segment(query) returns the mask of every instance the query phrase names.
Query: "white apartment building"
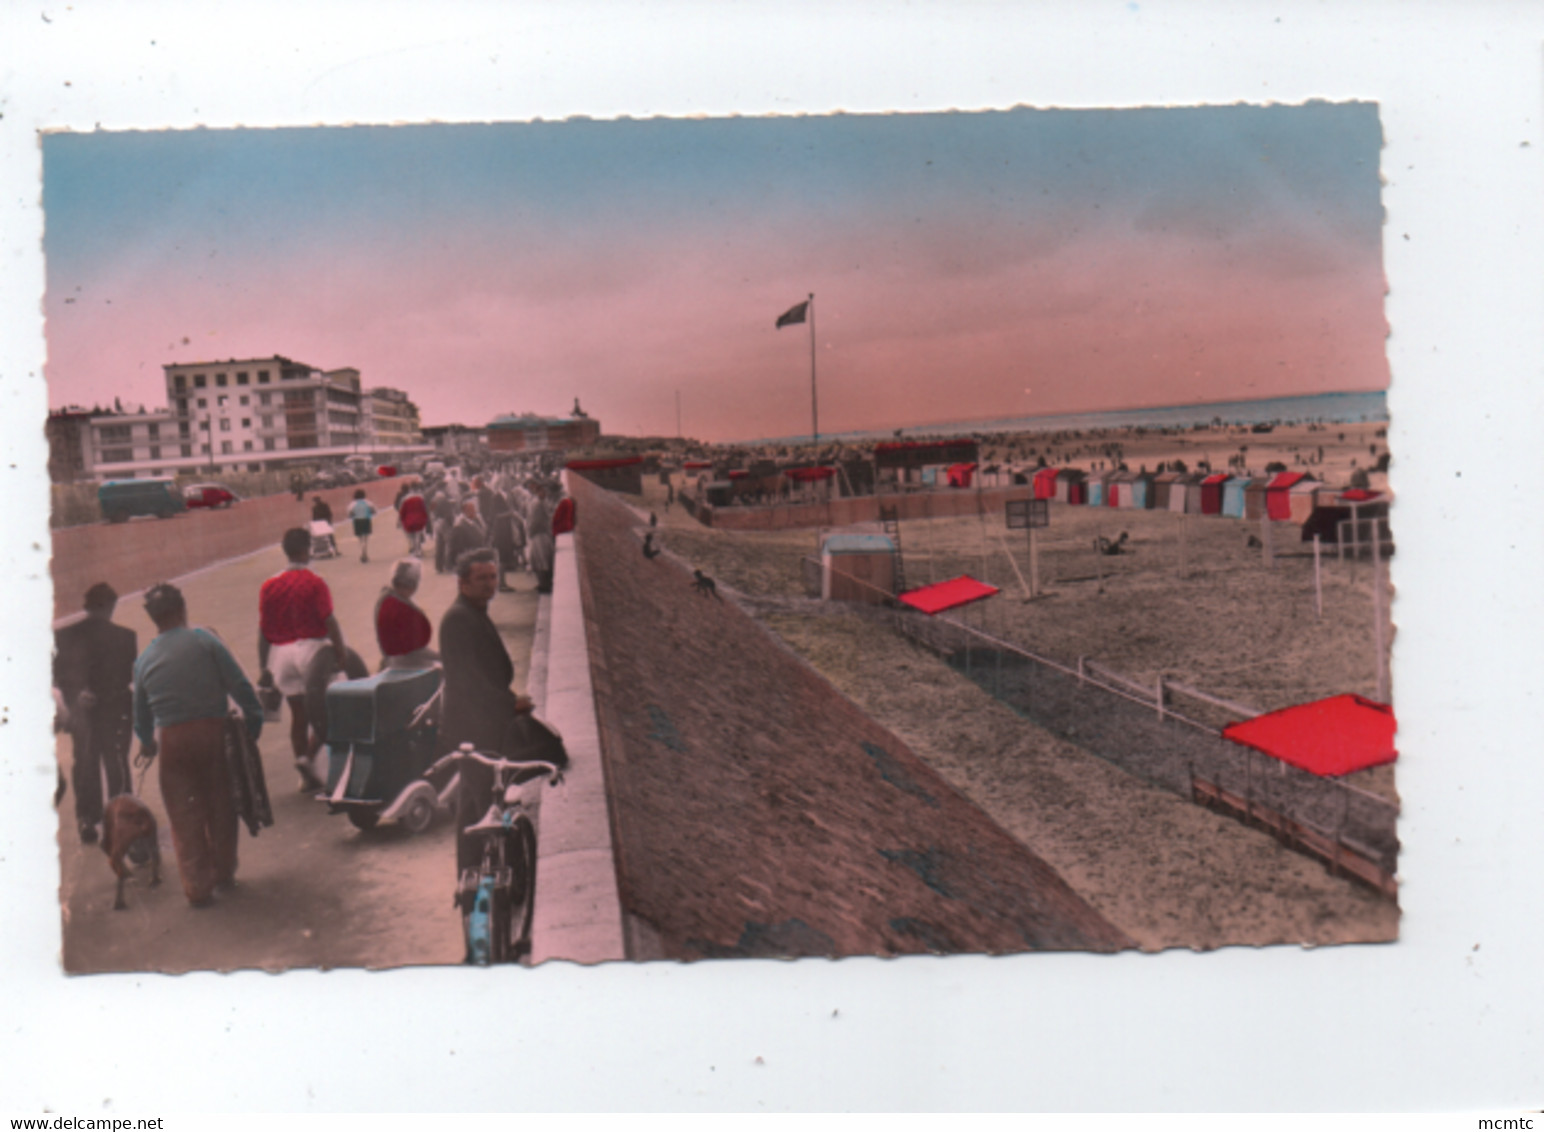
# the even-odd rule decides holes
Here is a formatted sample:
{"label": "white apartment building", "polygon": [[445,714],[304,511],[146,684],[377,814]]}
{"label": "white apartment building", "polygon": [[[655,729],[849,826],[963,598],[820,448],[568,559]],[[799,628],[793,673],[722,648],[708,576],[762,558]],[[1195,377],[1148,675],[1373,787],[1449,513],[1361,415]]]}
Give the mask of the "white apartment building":
{"label": "white apartment building", "polygon": [[362,430],[374,449],[410,447],[423,444],[418,409],[405,392],[387,387],[378,387],[366,391],[361,402],[363,424]]}
{"label": "white apartment building", "polygon": [[383,448],[427,450],[418,429],[418,411],[404,392],[385,388],[361,393],[360,372],[352,367],[325,371],[280,355],[262,358],[164,365],[168,407],[165,412],[94,416],[84,452],[84,475],[98,479],[183,475],[215,477],[234,472],[323,463],[356,454],[370,455]]}

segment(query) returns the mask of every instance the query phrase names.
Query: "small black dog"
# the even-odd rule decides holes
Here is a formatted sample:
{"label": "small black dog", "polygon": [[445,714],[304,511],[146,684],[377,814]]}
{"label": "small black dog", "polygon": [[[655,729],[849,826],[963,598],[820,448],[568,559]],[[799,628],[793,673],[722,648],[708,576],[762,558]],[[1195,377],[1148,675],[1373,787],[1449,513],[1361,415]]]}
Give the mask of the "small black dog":
{"label": "small black dog", "polygon": [[715,581],[699,569],[695,569],[693,587],[700,594],[720,600]]}

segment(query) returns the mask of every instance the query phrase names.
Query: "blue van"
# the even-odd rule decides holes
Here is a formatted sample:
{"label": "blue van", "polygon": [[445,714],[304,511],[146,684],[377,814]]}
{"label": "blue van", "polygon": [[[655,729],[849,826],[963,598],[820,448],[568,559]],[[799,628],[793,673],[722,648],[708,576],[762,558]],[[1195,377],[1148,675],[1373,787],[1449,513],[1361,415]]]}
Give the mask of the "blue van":
{"label": "blue van", "polygon": [[123,522],[136,515],[154,515],[160,518],[168,518],[187,509],[182,493],[176,489],[175,481],[169,478],[114,480],[103,482],[98,489],[98,498],[104,519],[113,522]]}

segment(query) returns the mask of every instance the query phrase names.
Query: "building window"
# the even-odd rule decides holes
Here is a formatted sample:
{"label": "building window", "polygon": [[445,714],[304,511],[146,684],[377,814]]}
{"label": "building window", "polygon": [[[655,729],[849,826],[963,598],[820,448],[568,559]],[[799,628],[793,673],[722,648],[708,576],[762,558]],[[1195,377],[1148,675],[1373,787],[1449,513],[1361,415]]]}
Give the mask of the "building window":
{"label": "building window", "polygon": [[188,401],[186,397],[176,399],[176,411],[178,415],[186,415],[188,412]]}
{"label": "building window", "polygon": [[223,395],[218,395],[216,401],[217,407],[222,408],[226,407],[228,403],[228,395],[221,394]]}
{"label": "building window", "polygon": [[259,404],[266,406],[271,403],[271,396],[268,392],[264,392],[259,395]]}
{"label": "building window", "polygon": [[192,456],[192,448],[191,444],[182,444],[180,447],[180,452],[182,457],[187,458]]}
{"label": "building window", "polygon": [[206,376],[202,374],[196,374],[193,379],[195,388],[204,388],[206,385]]}
{"label": "building window", "polygon": [[246,429],[251,427],[251,418],[242,418],[240,423],[242,428]]}
{"label": "building window", "polygon": [[104,443],[121,442],[132,440],[132,426],[126,425],[118,425],[116,426],[105,426],[100,429],[100,441]]}
{"label": "building window", "polygon": [[148,438],[152,440],[159,439],[159,423],[151,423],[147,425],[148,431]]}
{"label": "building window", "polygon": [[152,445],[149,449],[149,458],[153,460],[157,460],[161,458],[161,448],[157,445]]}
{"label": "building window", "polygon": [[261,384],[267,384],[270,380],[270,373],[266,370],[260,370],[258,373],[258,382]]}
{"label": "building window", "polygon": [[133,448],[111,448],[102,450],[102,463],[125,463],[133,460]]}
{"label": "building window", "polygon": [[249,374],[246,372],[238,372],[236,375],[236,380],[238,385],[249,385]]}
{"label": "building window", "polygon": [[184,420],[179,422],[178,427],[178,435],[185,438],[190,435],[190,425],[188,421]]}
{"label": "building window", "polygon": [[200,455],[210,455],[210,445],[206,443],[200,446]]}
{"label": "building window", "polygon": [[216,382],[218,386],[223,387],[228,386],[227,374],[221,373],[216,375]]}
{"label": "building window", "polygon": [[254,462],[247,465],[249,471],[254,472],[260,472],[262,469],[262,464]]}
{"label": "building window", "polygon": [[254,446],[252,440],[247,440],[243,442],[243,450],[249,452],[253,450]]}
{"label": "building window", "polygon": [[273,424],[273,417],[270,415],[265,415],[260,418],[262,427],[265,428],[271,428]]}
{"label": "building window", "polygon": [[245,406],[249,405],[250,401],[250,397],[247,395],[242,395],[239,402],[241,406]]}
{"label": "building window", "polygon": [[229,432],[231,429],[230,419],[226,418],[219,418],[219,430],[223,432]]}
{"label": "building window", "polygon": [[221,441],[221,454],[232,454],[233,450],[233,442],[229,441]]}
{"label": "building window", "polygon": [[207,408],[207,398],[198,398],[196,402],[197,408],[202,409]]}
{"label": "building window", "polygon": [[263,442],[264,451],[275,451],[275,440],[272,438],[266,438]]}
{"label": "building window", "polygon": [[178,392],[183,392],[186,387],[186,380],[185,375],[174,375],[174,389]]}

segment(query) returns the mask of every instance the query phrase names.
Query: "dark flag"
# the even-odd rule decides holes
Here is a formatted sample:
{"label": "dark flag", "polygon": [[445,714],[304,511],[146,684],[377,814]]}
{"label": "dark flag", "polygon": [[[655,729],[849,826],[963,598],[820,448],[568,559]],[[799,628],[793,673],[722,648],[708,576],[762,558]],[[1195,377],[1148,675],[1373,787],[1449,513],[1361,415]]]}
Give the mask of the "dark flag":
{"label": "dark flag", "polygon": [[809,302],[805,301],[794,306],[779,317],[776,322],[776,329],[788,325],[805,323]]}

